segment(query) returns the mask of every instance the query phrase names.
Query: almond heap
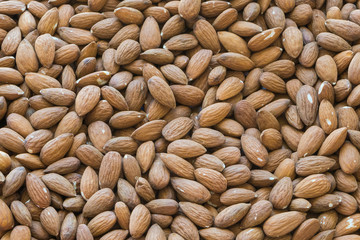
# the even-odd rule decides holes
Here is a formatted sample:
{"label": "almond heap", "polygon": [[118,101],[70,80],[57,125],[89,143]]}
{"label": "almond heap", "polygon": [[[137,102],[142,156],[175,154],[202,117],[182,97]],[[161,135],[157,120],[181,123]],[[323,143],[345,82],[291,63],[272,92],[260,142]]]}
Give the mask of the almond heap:
{"label": "almond heap", "polygon": [[360,106],[360,2],[353,0],[179,0],[88,0],[68,1],[0,0],[0,240],[167,240],[360,240],[360,234]]}

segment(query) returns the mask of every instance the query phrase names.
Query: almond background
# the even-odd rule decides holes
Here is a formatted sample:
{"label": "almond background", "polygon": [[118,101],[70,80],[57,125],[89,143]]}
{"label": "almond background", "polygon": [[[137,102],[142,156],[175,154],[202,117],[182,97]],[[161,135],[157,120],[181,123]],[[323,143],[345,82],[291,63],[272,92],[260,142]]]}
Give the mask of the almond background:
{"label": "almond background", "polygon": [[360,3],[354,0],[111,0],[51,0],[47,1],[25,0],[0,0],[0,240],[45,240],[50,239],[73,240],[167,240],[272,240],[353,240],[360,239],[360,132],[359,127],[360,107]]}

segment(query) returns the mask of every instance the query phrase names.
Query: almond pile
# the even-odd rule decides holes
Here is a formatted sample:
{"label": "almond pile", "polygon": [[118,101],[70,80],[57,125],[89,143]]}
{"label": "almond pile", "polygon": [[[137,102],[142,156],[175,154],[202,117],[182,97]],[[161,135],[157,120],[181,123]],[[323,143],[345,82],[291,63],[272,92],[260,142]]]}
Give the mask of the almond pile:
{"label": "almond pile", "polygon": [[353,0],[236,0],[226,1],[178,0],[50,0],[46,1],[16,0],[0,0],[0,201],[0,240],[45,240],[49,239],[72,240],[264,240],[360,240],[360,130],[360,2]]}

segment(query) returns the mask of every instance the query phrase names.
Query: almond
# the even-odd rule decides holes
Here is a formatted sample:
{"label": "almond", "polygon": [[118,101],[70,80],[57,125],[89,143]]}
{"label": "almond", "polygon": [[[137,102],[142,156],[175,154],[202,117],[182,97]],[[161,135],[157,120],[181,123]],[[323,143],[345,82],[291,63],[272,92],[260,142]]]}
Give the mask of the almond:
{"label": "almond", "polygon": [[115,214],[111,211],[106,211],[97,215],[88,223],[88,227],[90,231],[93,236],[99,236],[107,232],[113,227],[116,222],[116,218]]}
{"label": "almond", "polygon": [[249,49],[253,51],[259,51],[267,47],[271,44],[278,38],[282,31],[283,30],[279,27],[274,28],[270,29],[269,29],[257,34],[249,40],[248,45]]}
{"label": "almond", "polygon": [[160,78],[156,77],[153,77],[148,80],[148,84],[149,90],[152,96],[160,103],[170,108],[175,108],[176,103],[174,95],[171,89],[165,81]]}
{"label": "almond", "polygon": [[231,107],[232,106],[228,103],[215,103],[203,109],[199,114],[199,122],[202,127],[207,127],[212,126],[218,123],[224,119],[229,112]]}
{"label": "almond", "polygon": [[40,221],[45,230],[52,235],[56,236],[59,234],[60,230],[60,219],[58,214],[54,208],[52,207],[46,207],[41,213],[40,217]]}
{"label": "almond", "polygon": [[99,182],[100,188],[108,188],[113,189],[115,186],[119,177],[120,177],[121,169],[121,156],[119,153],[115,152],[107,152],[109,153],[105,154],[102,160],[99,170]]}
{"label": "almond", "polygon": [[283,209],[287,208],[291,201],[292,197],[292,191],[293,193],[291,180],[289,177],[285,177],[280,180],[280,181],[276,183],[271,191],[269,196],[269,200],[273,205],[274,208],[279,209]]}
{"label": "almond", "polygon": [[[178,157],[188,158],[200,156],[206,152],[206,149],[200,144],[192,140],[183,139],[179,139],[174,141],[168,145],[168,153],[170,153],[180,156]],[[191,151],[188,150],[191,149]]]}
{"label": "almond", "polygon": [[213,51],[214,55],[220,51],[220,44],[215,30],[211,24],[205,20],[198,20],[194,25],[194,33],[199,42],[205,49],[209,49]]}
{"label": "almond", "polygon": [[192,20],[196,18],[200,12],[201,6],[201,1],[197,0],[195,1],[185,0],[181,0],[179,6],[179,15],[186,20]]}
{"label": "almond", "polygon": [[173,154],[171,154],[161,153],[160,157],[161,159],[169,170],[177,175],[177,176],[192,180],[194,180],[194,168],[189,162],[184,159]]}
{"label": "almond", "polygon": [[115,196],[111,189],[107,188],[105,188],[98,191],[92,195],[84,206],[83,210],[84,216],[87,216],[92,217],[97,215],[98,214],[111,209],[113,204],[115,200]]}
{"label": "almond", "polygon": [[6,231],[14,227],[14,221],[13,216],[11,211],[7,205],[4,201],[0,199],[1,216],[0,227],[2,231]]}
{"label": "almond", "polygon": [[129,39],[122,42],[117,49],[116,54],[115,62],[119,65],[123,65],[128,64],[132,62],[139,56],[140,52],[140,44],[133,40]]}
{"label": "almond", "polygon": [[98,102],[100,98],[100,89],[99,87],[90,85],[85,87],[81,89],[77,96],[75,100],[75,110],[79,116],[83,116],[90,112],[96,105]]}
{"label": "almond", "polygon": [[212,225],[213,223],[213,217],[208,209],[207,209],[201,205],[189,202],[181,202],[180,201],[179,206],[182,212],[192,221],[197,225],[205,228]]}
{"label": "almond", "polygon": [[267,163],[268,159],[268,153],[265,147],[261,144],[259,140],[252,136],[245,134],[241,136],[241,144],[247,158],[253,163],[258,166],[263,166]]}
{"label": "almond", "polygon": [[330,183],[326,176],[322,174],[314,174],[307,177],[301,181],[296,186],[294,189],[294,195],[297,197],[312,198],[321,196],[328,192],[330,189]]}
{"label": "almond", "polygon": [[311,155],[317,151],[320,147],[325,138],[325,136],[324,131],[320,128],[316,126],[311,126],[311,127],[307,129],[300,139],[300,141],[297,148],[298,156],[301,157]]}
{"label": "almond", "polygon": [[282,36],[282,40],[285,50],[289,55],[289,56],[293,58],[297,58],[300,54],[302,52],[303,46],[303,40],[301,31],[296,27],[288,27],[283,31]]}
{"label": "almond", "polygon": [[180,117],[173,120],[166,125],[165,126],[162,130],[162,134],[165,138],[165,139],[169,141],[173,141],[181,138],[187,134],[193,126],[194,125],[193,121],[189,118],[185,117]]}
{"label": "almond", "polygon": [[306,156],[308,157],[300,158],[296,163],[296,173],[301,176],[308,176],[312,174],[324,173],[325,172],[335,165],[336,161],[333,159],[328,157],[318,156]]}
{"label": "almond", "polygon": [[234,224],[243,218],[249,210],[250,209],[250,205],[249,204],[239,203],[240,204],[235,204],[226,208],[223,210],[215,217],[214,222],[215,225],[222,228],[228,227]]}
{"label": "almond", "polygon": [[130,216],[129,231],[131,235],[131,236],[136,238],[140,237],[144,234],[148,227],[149,227],[151,218],[149,210],[143,205],[139,204],[141,205],[136,206]]}
{"label": "almond", "polygon": [[[315,69],[318,76],[319,76],[321,80],[330,82],[330,83],[334,85],[336,82],[338,73],[337,70],[336,64],[334,60],[331,56],[327,55],[325,55],[320,57],[319,57],[316,62]],[[328,70],[326,71],[324,71],[324,66],[326,66]]]}
{"label": "almond", "polygon": [[238,71],[248,71],[254,68],[255,66],[254,62],[250,59],[247,57],[243,55],[238,53],[234,53],[230,52],[231,53],[223,53],[220,55],[218,60],[217,60],[221,65],[231,69],[231,70]]}
{"label": "almond", "polygon": [[280,213],[273,216],[268,219],[264,224],[263,228],[266,235],[273,237],[280,237],[285,235],[293,230],[301,224],[305,219],[305,214],[300,212],[294,211],[289,211],[291,212]]}
{"label": "almond", "polygon": [[175,217],[171,225],[171,230],[176,233],[177,233],[185,239],[190,239],[199,240],[199,234],[195,225],[186,217],[180,215],[176,217]]}
{"label": "almond", "polygon": [[202,184],[210,190],[217,193],[220,193],[225,191],[227,186],[227,181],[225,177],[222,174],[215,170],[204,168],[199,168],[194,171],[194,172],[196,180]]}
{"label": "almond", "polygon": [[191,57],[186,69],[186,74],[189,79],[189,81],[191,81],[199,77],[206,69],[210,62],[212,56],[212,52],[209,50],[204,49],[199,51]]}
{"label": "almond", "polygon": [[4,197],[7,197],[13,194],[17,191],[18,191],[20,187],[24,184],[26,176],[26,171],[24,167],[16,167],[18,168],[14,168],[6,177],[4,185],[3,183],[2,193]]}
{"label": "almond", "polygon": [[42,180],[49,189],[60,194],[64,196],[72,197],[76,196],[75,190],[73,185],[65,178],[58,174],[54,173],[49,173],[51,174],[47,174],[41,177]]}
{"label": "almond", "polygon": [[303,85],[299,90],[296,96],[296,100],[298,112],[301,118],[305,125],[311,125],[315,120],[317,114],[317,110],[318,104],[317,95],[315,89],[307,85]]}
{"label": "almond", "polygon": [[270,216],[272,208],[272,204],[269,201],[265,200],[261,200],[254,204],[253,204],[248,212],[241,222],[241,227],[246,228],[255,226],[262,223],[264,221]]}
{"label": "almond", "polygon": [[50,193],[48,189],[43,182],[39,177],[31,173],[28,173],[26,177],[26,188],[30,198],[37,206],[41,208],[45,208],[49,206],[51,202]]}
{"label": "almond", "polygon": [[170,87],[173,92],[174,95],[177,102],[184,105],[189,106],[195,106],[199,105],[204,98],[204,93],[200,88],[190,85],[171,85]]}
{"label": "almond", "polygon": [[209,200],[210,198],[210,193],[203,185],[199,183],[194,181],[176,177],[172,177],[174,178],[171,178],[171,183],[174,189],[184,198],[191,202],[197,203],[200,204],[205,202]]}
{"label": "almond", "polygon": [[60,135],[57,137],[46,143],[41,150],[40,155],[41,160],[45,163],[43,164],[49,165],[64,157],[70,148],[73,142],[74,138],[73,134],[69,133],[65,133],[65,134]]}
{"label": "almond", "polygon": [[341,148],[340,147],[339,158],[339,163],[342,170],[346,173],[351,174],[358,170],[360,165],[359,160],[359,153],[355,146],[353,145],[349,142],[345,142]]}

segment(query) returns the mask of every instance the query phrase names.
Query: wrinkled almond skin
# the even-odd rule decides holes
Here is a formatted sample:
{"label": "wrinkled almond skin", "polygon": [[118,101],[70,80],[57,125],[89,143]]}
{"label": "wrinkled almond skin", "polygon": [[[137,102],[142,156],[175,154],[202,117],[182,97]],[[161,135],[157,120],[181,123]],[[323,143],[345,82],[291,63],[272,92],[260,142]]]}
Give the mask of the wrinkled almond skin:
{"label": "wrinkled almond skin", "polygon": [[4,231],[11,229],[14,225],[14,221],[13,216],[9,208],[3,200],[0,200],[0,205],[2,210],[1,213],[1,222],[0,226],[3,232]]}
{"label": "wrinkled almond skin", "polygon": [[[305,214],[303,213],[298,212],[294,211],[289,211],[291,212],[280,213],[273,216],[268,219],[264,224],[264,232],[269,236],[276,237],[280,237],[285,235],[294,229],[302,223],[305,219]],[[273,229],[272,224],[275,224]]]}
{"label": "wrinkled almond skin", "polygon": [[51,202],[50,194],[49,190],[42,181],[39,177],[33,174],[29,173],[26,177],[26,185],[27,191],[31,200],[39,207],[41,208],[45,208],[49,206]]}
{"label": "wrinkled almond skin", "polygon": [[210,199],[210,192],[201,184],[191,180],[188,180],[180,178],[171,178],[171,183],[175,189],[181,195],[186,199],[192,202],[197,203],[202,203]]}
{"label": "wrinkled almond skin", "polygon": [[133,211],[131,215],[130,214],[129,231],[131,235],[131,236],[136,238],[142,236],[149,226],[150,222],[151,219],[149,210],[143,205],[138,205]]}
{"label": "wrinkled almond skin", "polygon": [[311,87],[306,85],[302,87],[301,87],[298,92],[296,96],[296,99],[298,112],[301,118],[305,125],[311,125],[315,120],[315,119],[317,112],[318,102],[316,96],[316,90]]}
{"label": "wrinkled almond skin", "polygon": [[246,135],[242,135],[241,140],[242,147],[248,159],[253,163],[258,166],[263,166],[267,163],[268,159],[268,153],[265,147],[261,144],[259,140],[258,140],[254,137],[244,134]]}
{"label": "wrinkled almond skin", "polygon": [[279,209],[283,209],[287,207],[290,203],[292,198],[292,183],[290,178],[288,177],[284,177],[276,184],[270,193],[269,197],[269,201],[273,204],[274,208]]}
{"label": "wrinkled almond skin", "polygon": [[[294,190],[294,195],[298,197],[301,197],[312,198],[324,195],[324,194],[330,190],[331,184],[330,186],[330,181],[327,179],[325,175],[321,174],[313,174],[315,175],[311,175],[304,179],[298,184],[296,186]],[[310,193],[309,189],[313,189]]]}
{"label": "wrinkled almond skin", "polygon": [[320,147],[325,138],[325,136],[324,131],[320,128],[315,126],[311,126],[313,127],[308,128],[302,136],[299,143],[297,147],[298,157],[305,157],[311,155],[317,151]]}

